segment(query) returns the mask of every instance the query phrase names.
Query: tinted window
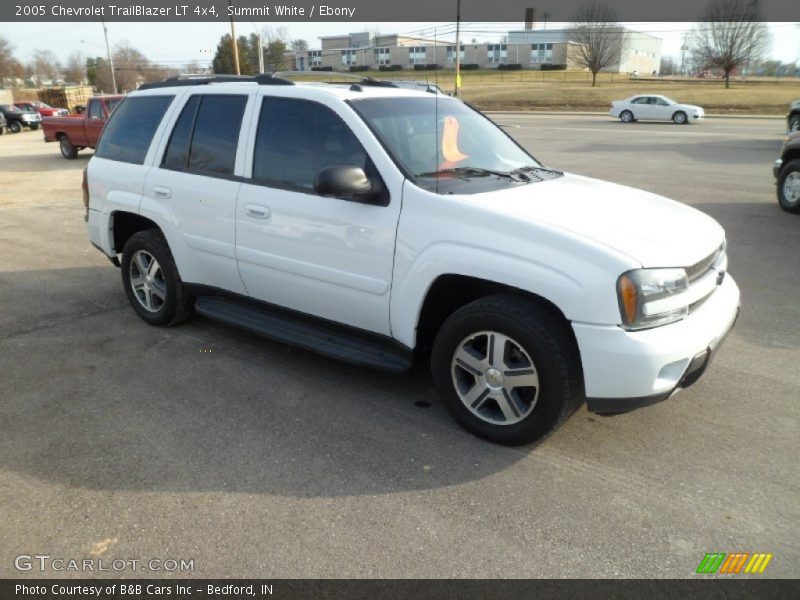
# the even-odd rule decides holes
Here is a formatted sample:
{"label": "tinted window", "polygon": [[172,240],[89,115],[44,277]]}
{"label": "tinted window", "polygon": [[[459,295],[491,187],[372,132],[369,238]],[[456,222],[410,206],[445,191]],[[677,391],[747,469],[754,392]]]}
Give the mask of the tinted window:
{"label": "tinted window", "polygon": [[203,95],[197,111],[189,156],[189,170],[225,174],[229,175],[233,173],[240,128],[248,96],[230,95]]}
{"label": "tinted window", "polygon": [[195,95],[190,97],[183,109],[172,131],[162,164],[166,168],[182,170],[187,168],[189,155],[189,148],[191,140],[191,134],[200,96]]}
{"label": "tinted window", "polygon": [[347,125],[330,109],[317,103],[303,100],[280,98],[264,98],[258,124],[254,156],[253,173],[254,179],[305,190],[312,190],[315,177],[324,167],[349,165],[361,167],[370,175],[374,174],[374,169],[368,159],[365,151]]}
{"label": "tinted window", "polygon": [[156,130],[174,96],[144,96],[125,99],[106,124],[96,149],[95,155],[102,158],[138,164],[143,164],[146,154]]}

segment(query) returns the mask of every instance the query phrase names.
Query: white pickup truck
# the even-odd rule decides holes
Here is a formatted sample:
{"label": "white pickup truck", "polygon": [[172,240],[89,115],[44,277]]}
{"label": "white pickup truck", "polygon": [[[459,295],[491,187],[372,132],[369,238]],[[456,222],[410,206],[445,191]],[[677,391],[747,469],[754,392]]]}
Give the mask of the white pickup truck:
{"label": "white pickup truck", "polygon": [[566,173],[542,165],[488,118],[453,97],[401,89],[369,78],[346,84],[302,83],[268,75],[236,79],[228,77],[177,79],[147,85],[127,96],[110,119],[83,176],[87,226],[91,242],[121,268],[122,282],[134,310],[150,325],[175,325],[196,313],[359,365],[403,372],[419,359],[430,358],[434,383],[455,420],[477,435],[504,444],[528,443],[547,435],[585,401],[597,413],[621,412],[662,400],[698,379],[739,313],[739,289],[727,273],[725,232],[712,218],[680,203],[642,191]]}

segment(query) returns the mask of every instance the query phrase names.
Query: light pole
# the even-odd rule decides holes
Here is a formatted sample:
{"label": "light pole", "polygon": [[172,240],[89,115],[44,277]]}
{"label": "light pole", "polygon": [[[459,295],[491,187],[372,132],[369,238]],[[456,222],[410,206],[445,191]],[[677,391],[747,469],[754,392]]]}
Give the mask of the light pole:
{"label": "light pole", "polygon": [[[235,72],[236,75],[240,75],[240,69],[238,47],[236,37],[235,24],[233,16],[233,11],[229,11],[231,14],[230,22],[231,24],[231,41]],[[232,7],[232,0],[228,0],[228,4],[229,8]]]}
{"label": "light pole", "polygon": [[113,61],[112,55],[108,39],[108,35],[107,28],[103,19],[101,21],[103,28],[106,47],[108,60],[110,66],[112,82],[113,89],[113,93],[117,94],[118,92]]}

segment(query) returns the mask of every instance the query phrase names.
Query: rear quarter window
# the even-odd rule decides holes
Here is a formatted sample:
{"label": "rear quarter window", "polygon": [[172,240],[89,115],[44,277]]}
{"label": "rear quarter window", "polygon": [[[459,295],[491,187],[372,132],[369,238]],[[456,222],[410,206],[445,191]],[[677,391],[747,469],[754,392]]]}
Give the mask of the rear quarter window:
{"label": "rear quarter window", "polygon": [[126,98],[117,108],[107,123],[96,148],[95,155],[101,158],[142,165],[157,128],[174,97],[170,96],[146,96]]}

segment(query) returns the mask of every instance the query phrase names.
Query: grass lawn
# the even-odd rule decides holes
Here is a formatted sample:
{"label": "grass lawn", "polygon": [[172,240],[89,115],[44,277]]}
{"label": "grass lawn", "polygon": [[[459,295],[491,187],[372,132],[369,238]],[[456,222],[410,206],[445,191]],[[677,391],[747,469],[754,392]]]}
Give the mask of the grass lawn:
{"label": "grass lawn", "polygon": [[[627,75],[600,73],[596,87],[592,88],[590,74],[580,71],[509,71],[483,70],[462,72],[461,98],[483,110],[549,110],[608,111],[612,100],[620,100],[639,93],[665,94],[675,101],[703,106],[707,113],[740,114],[771,114],[786,115],[790,102],[800,98],[800,78],[785,78],[777,81],[773,78],[753,78],[746,81],[731,81],[731,89],[725,89],[724,81],[681,78],[642,79],[632,80]],[[366,72],[357,74],[383,79],[425,80],[438,82],[439,86],[447,91],[453,91],[454,75],[453,70],[427,71],[405,71],[398,72]]]}

